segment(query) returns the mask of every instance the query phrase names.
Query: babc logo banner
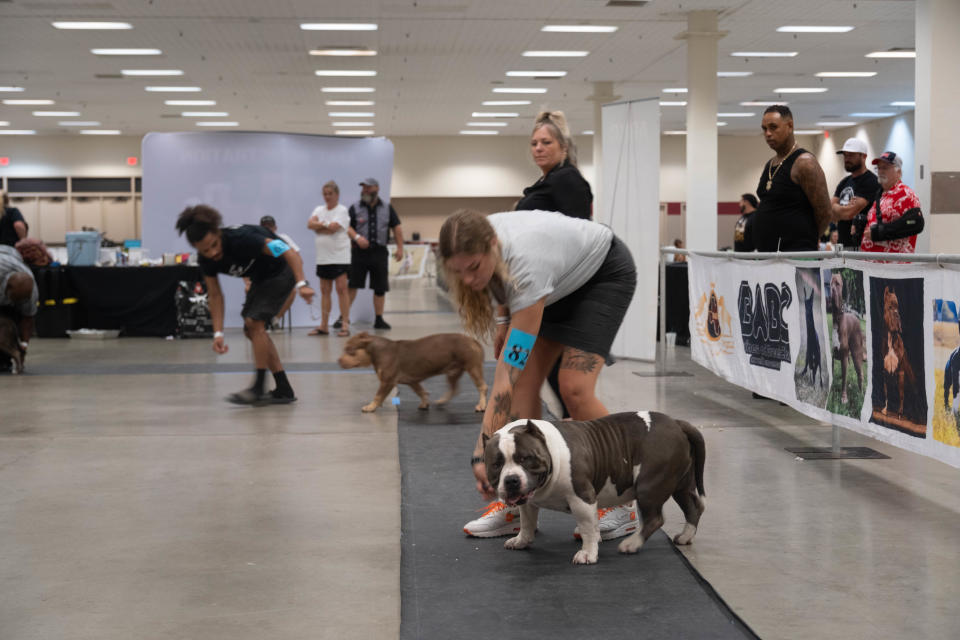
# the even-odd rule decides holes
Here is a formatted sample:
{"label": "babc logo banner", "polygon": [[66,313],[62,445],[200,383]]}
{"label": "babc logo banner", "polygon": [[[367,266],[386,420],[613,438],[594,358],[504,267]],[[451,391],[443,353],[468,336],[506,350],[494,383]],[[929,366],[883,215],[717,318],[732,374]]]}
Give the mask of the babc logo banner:
{"label": "babc logo banner", "polygon": [[935,266],[845,261],[747,261],[689,256],[690,333],[692,358],[698,363],[731,382],[787,404],[809,416],[960,467],[960,277],[960,273]]}

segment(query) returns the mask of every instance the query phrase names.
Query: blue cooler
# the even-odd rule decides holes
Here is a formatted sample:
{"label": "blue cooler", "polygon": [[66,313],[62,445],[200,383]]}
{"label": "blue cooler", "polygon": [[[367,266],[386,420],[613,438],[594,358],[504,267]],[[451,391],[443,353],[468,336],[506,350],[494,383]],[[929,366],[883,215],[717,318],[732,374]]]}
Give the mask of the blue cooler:
{"label": "blue cooler", "polygon": [[99,259],[99,255],[101,240],[100,233],[93,231],[83,231],[79,232],[66,232],[66,244],[68,259],[67,264],[73,266],[92,266],[96,265]]}

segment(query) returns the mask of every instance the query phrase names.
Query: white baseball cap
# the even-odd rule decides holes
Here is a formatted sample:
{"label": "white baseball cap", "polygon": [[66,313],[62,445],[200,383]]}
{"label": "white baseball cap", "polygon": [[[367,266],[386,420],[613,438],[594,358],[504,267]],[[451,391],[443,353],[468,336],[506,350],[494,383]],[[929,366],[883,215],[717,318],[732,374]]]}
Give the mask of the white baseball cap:
{"label": "white baseball cap", "polygon": [[868,152],[867,146],[865,142],[857,138],[851,137],[846,140],[841,150],[837,151],[837,154],[841,154],[844,152],[860,153],[866,155]]}

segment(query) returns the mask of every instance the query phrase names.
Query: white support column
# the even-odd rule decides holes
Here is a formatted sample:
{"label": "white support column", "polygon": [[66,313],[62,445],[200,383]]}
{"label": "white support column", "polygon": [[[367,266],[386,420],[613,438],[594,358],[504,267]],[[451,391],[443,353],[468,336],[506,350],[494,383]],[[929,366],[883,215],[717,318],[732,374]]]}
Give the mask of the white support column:
{"label": "white support column", "polygon": [[717,120],[717,58],[718,40],[726,34],[717,30],[717,10],[705,10],[688,12],[687,31],[676,37],[687,41],[687,74],[686,197],[685,228],[686,248],[712,251],[717,249],[717,172],[718,161]]}
{"label": "white support column", "polygon": [[591,186],[594,197],[593,208],[595,219],[602,208],[603,186],[602,172],[603,138],[602,111],[602,105],[614,102],[621,98],[613,94],[613,82],[602,81],[593,83],[594,93],[586,99],[593,102],[593,129],[594,133],[592,143],[593,180]]}
{"label": "white support column", "polygon": [[960,85],[951,79],[956,78],[957,61],[960,57],[960,3],[956,0],[916,0],[915,40],[917,56],[915,66],[915,171],[914,182],[925,218],[925,229],[918,238],[917,252],[956,253],[960,229],[960,162],[956,149],[960,134],[960,124],[955,115],[956,106],[960,101]]}

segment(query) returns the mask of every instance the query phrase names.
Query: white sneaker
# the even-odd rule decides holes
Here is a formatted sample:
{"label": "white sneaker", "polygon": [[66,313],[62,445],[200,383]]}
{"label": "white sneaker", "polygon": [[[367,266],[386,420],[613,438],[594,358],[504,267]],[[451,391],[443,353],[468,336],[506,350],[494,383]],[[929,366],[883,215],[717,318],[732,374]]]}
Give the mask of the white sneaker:
{"label": "white sneaker", "polygon": [[520,517],[518,508],[508,508],[502,501],[494,501],[487,506],[482,516],[464,525],[463,530],[468,536],[484,538],[516,534],[520,531]]}
{"label": "white sneaker", "polygon": [[[598,509],[599,529],[602,540],[612,540],[632,533],[637,529],[638,521],[636,510],[633,502],[628,505],[622,505],[614,507]],[[577,525],[573,534],[576,539],[582,539]]]}

